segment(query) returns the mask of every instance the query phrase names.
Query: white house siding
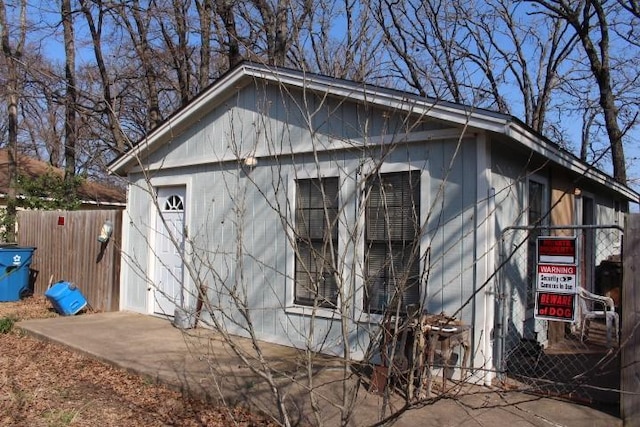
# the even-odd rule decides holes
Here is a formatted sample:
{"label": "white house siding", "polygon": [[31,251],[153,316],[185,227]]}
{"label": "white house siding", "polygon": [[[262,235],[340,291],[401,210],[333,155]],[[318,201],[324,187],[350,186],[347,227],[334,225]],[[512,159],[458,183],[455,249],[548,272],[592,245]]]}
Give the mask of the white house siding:
{"label": "white house siding", "polygon": [[525,328],[526,306],[527,245],[525,241],[528,232],[513,230],[509,231],[510,227],[527,226],[526,210],[527,202],[527,176],[531,169],[528,165],[529,158],[525,155],[518,156],[508,152],[502,144],[493,144],[491,153],[492,167],[492,185],[495,191],[495,238],[498,246],[496,252],[497,257],[495,264],[498,271],[496,286],[498,293],[508,297],[504,303],[504,312],[498,310],[496,320],[503,325],[509,335],[523,337],[526,330],[535,328]]}
{"label": "white house siding", "polygon": [[151,200],[147,195],[148,187],[139,174],[129,176],[130,182],[128,192],[128,205],[123,218],[124,233],[127,237],[126,242],[127,246],[123,248],[122,278],[121,283],[123,288],[122,309],[144,313],[148,312],[147,306],[149,279],[150,248],[148,241],[150,235],[149,224],[150,217],[149,213],[153,208]]}
{"label": "white house siding", "polygon": [[436,313],[457,314],[458,317],[470,324],[474,308],[473,304],[465,306],[461,313],[457,312],[475,291],[475,270],[474,261],[476,253],[475,237],[478,225],[475,214],[477,199],[477,179],[476,160],[477,152],[474,140],[465,140],[460,143],[456,140],[427,143],[429,153],[430,195],[431,212],[427,228],[431,241],[431,268],[429,279],[426,307],[429,312]]}
{"label": "white house siding", "polygon": [[[339,322],[324,312],[314,318],[292,306],[292,249],[276,205],[290,210],[288,203],[294,178],[299,174],[338,173],[341,179],[344,223],[355,225],[357,172],[371,154],[379,151],[380,134],[401,141],[407,131],[420,132],[447,128],[444,124],[406,122],[404,117],[389,116],[380,111],[330,99],[320,101],[318,97],[297,95],[293,103],[283,100],[277,87],[268,85],[263,91],[246,88],[209,113],[183,134],[176,136],[149,157],[150,177],[152,186],[186,183],[187,192],[188,257],[192,264],[187,271],[198,276],[197,280],[187,277],[185,284],[192,290],[198,280],[207,283],[213,313],[234,333],[246,335],[245,322],[229,300],[230,289],[237,283],[239,295],[248,299],[252,325],[258,337],[279,343],[337,353],[343,344]],[[485,310],[473,302],[458,310],[474,293],[477,284],[475,279],[476,231],[485,218],[476,218],[475,211],[478,199],[475,139],[469,137],[462,140],[455,138],[413,142],[397,146],[385,159],[385,167],[411,166],[422,169],[424,183],[422,208],[428,215],[426,230],[431,246],[431,266],[428,283],[423,292],[426,308],[433,313],[455,314],[467,322],[473,322],[475,310]],[[125,264],[124,308],[150,313],[146,269],[153,261],[147,257],[154,232],[152,222],[154,208],[141,175],[132,175],[129,203],[130,229],[129,245],[125,251],[135,262]],[[349,345],[356,358],[366,351],[370,326],[355,308],[350,311],[355,321],[350,322]],[[346,292],[362,297],[355,266],[361,264],[356,256],[345,264]],[[354,244],[341,233],[341,248],[355,253]],[[244,167],[243,159],[255,156],[258,164],[252,168]],[[204,312],[203,322],[211,322],[210,313]],[[292,151],[307,153],[289,156]]]}

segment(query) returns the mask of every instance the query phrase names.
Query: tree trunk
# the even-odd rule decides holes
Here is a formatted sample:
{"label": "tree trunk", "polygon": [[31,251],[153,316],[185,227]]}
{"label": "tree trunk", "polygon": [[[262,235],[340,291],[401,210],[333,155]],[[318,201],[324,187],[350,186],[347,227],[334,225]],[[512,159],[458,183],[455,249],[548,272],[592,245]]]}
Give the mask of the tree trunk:
{"label": "tree trunk", "polygon": [[188,24],[186,19],[188,6],[182,0],[173,0],[172,22],[175,26],[174,30],[178,41],[174,41],[173,37],[163,19],[159,20],[160,29],[172,60],[177,79],[181,106],[187,105],[191,98],[190,85],[190,64],[189,60],[190,54],[188,42]]}
{"label": "tree trunk", "polygon": [[196,0],[196,7],[199,15],[200,25],[200,61],[198,75],[198,91],[202,91],[209,84],[209,74],[211,59],[211,31],[213,7],[211,0],[200,1]]}
{"label": "tree trunk", "polygon": [[7,194],[7,205],[3,224],[5,228],[5,238],[7,242],[15,242],[15,221],[17,205],[16,193],[17,179],[17,166],[18,122],[19,86],[17,66],[22,54],[26,36],[26,0],[20,1],[20,28],[17,36],[18,40],[13,49],[10,41],[10,30],[7,25],[6,6],[4,0],[0,0],[0,34],[3,55],[5,59],[7,69],[6,84],[8,111],[8,121],[7,125],[8,139],[8,164],[9,186]]}
{"label": "tree trunk", "polygon": [[239,41],[239,37],[235,21],[235,17],[232,8],[232,3],[227,0],[221,0],[216,3],[216,12],[222,21],[226,35],[227,52],[226,53],[228,60],[229,68],[232,68],[243,60],[240,54]]}
{"label": "tree trunk", "polygon": [[65,185],[65,196],[74,198],[75,194],[73,183],[75,175],[76,153],[76,120],[77,98],[75,71],[75,39],[72,13],[70,0],[62,0],[61,9],[61,15],[63,27],[65,52],[65,76],[66,82],[65,105],[65,144],[64,148],[65,166],[65,173],[64,177]]}
{"label": "tree trunk", "polygon": [[[576,33],[585,51],[589,63],[590,69],[598,87],[599,95],[599,104],[603,115],[611,152],[614,179],[626,185],[627,177],[624,150],[622,140],[623,133],[619,124],[619,113],[616,103],[616,97],[613,91],[613,84],[611,75],[609,25],[606,11],[601,0],[583,0],[579,2],[574,2],[566,0],[532,0],[533,2],[541,5],[571,25]],[[594,31],[591,21],[595,16],[598,31]],[[594,45],[593,37],[599,38],[598,46]]]}
{"label": "tree trunk", "polygon": [[[147,93],[147,109],[148,113],[147,130],[153,129],[161,123],[162,119],[159,102],[158,87],[156,70],[153,61],[154,53],[150,45],[149,38],[149,22],[150,18],[142,13],[144,10],[139,4],[138,0],[132,1],[131,8],[122,7],[118,8],[118,14],[122,23],[127,30],[143,69]],[[129,15],[132,16],[135,23],[135,28],[129,20]]]}
{"label": "tree trunk", "polygon": [[[80,0],[81,9],[85,17],[91,34],[94,54],[100,75],[101,79],[105,108],[104,114],[106,114],[110,131],[114,139],[113,143],[118,152],[124,152],[125,148],[126,137],[122,131],[115,110],[115,100],[110,89],[112,85],[104,59],[101,38],[101,27],[96,25],[92,15],[90,7],[86,0]],[[101,2],[98,2],[98,7],[102,7]],[[104,11],[100,10],[98,13],[102,15]],[[98,22],[103,22],[101,17]]]}

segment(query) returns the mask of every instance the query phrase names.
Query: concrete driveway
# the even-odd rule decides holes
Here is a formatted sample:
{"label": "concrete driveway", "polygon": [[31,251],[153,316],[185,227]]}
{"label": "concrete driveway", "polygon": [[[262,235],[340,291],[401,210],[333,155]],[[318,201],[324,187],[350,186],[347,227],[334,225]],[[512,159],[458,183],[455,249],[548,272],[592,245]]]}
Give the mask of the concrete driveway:
{"label": "concrete driveway", "polygon": [[[114,312],[22,321],[16,326],[32,336],[64,345],[74,350],[188,393],[208,399],[216,403],[242,404],[269,413],[277,413],[270,391],[264,379],[249,368],[248,364],[261,365],[249,340],[238,338],[233,340],[235,346],[247,358],[244,363],[219,335],[203,328],[184,330],[177,329],[166,319],[125,312]],[[391,423],[396,426],[513,426],[622,426],[620,419],[589,407],[554,399],[470,386],[458,393],[431,400],[417,408],[406,411]],[[275,380],[286,393],[294,418],[293,422],[302,425],[313,423],[308,394],[305,390],[306,373],[301,362],[302,353],[292,348],[265,343],[262,347],[265,361],[273,368]],[[322,357],[312,378],[327,399],[319,399],[326,425],[340,425],[340,414],[330,396],[338,396],[344,384],[337,359]],[[358,392],[352,426],[374,425],[379,418],[382,401],[380,396],[367,392],[364,386]],[[396,407],[402,407],[403,400],[399,397],[391,403]]]}

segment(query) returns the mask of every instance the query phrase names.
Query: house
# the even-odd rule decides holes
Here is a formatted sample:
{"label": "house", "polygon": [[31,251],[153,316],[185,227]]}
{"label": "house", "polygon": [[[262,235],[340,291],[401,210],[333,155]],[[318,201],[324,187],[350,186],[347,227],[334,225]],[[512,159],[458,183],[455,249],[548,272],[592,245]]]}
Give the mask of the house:
{"label": "house", "polygon": [[400,298],[400,310],[417,303],[427,312],[451,315],[473,326],[473,365],[489,367],[496,349],[493,336],[496,322],[496,270],[500,260],[498,248],[505,229],[535,225],[620,224],[630,202],[638,203],[638,194],[554,144],[511,116],[383,88],[282,68],[242,62],[109,165],[112,173],[128,177],[129,184],[123,241],[121,309],[166,316],[197,306],[199,287],[207,292],[201,318],[240,336],[252,333],[263,340],[362,359],[385,309]]}
{"label": "house", "polygon": [[[120,209],[124,208],[126,200],[126,195],[124,190],[111,185],[104,184],[89,180],[82,180],[77,192],[80,200],[80,205],[82,209]],[[48,174],[52,174],[62,178],[64,175],[64,171],[58,168],[53,167],[47,163],[23,154],[18,154],[15,161],[17,174],[23,179],[29,179],[34,180],[42,177]],[[0,206],[6,205],[6,198],[9,191],[10,180],[9,165],[9,154],[8,149],[0,149]],[[16,195],[19,198],[24,196],[19,188]]]}

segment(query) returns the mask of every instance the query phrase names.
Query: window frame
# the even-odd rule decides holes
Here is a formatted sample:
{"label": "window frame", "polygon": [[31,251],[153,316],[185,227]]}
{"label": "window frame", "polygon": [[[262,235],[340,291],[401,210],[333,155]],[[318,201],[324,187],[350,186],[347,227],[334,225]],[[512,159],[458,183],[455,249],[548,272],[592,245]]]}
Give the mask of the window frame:
{"label": "window frame", "polygon": [[[339,177],[325,176],[310,178],[294,178],[295,193],[294,224],[295,241],[294,258],[294,305],[310,307],[336,309],[338,302],[338,283],[325,285],[325,291],[335,291],[335,296],[328,296],[318,291],[312,303],[310,298],[305,299],[299,291],[299,286],[303,286],[297,274],[308,274],[310,284],[317,283],[319,289],[321,280],[328,281],[333,280],[331,276],[327,279],[327,274],[331,275],[337,270],[329,266],[329,271],[325,270],[326,263],[319,267],[314,259],[315,249],[319,244],[324,256],[331,255],[324,253],[327,249],[333,247],[334,256],[338,257],[338,246],[339,242],[338,229],[338,217],[340,208],[339,199],[340,184]],[[335,181],[335,188],[331,189],[322,188],[322,193],[335,189],[335,205],[329,205],[323,202],[322,207],[309,205],[303,207],[297,206],[301,199],[300,185],[304,182],[311,186],[309,191],[316,185],[324,185],[329,180]],[[311,226],[314,211],[322,209],[322,237],[318,238]],[[335,216],[332,221],[336,221],[333,230],[327,229],[327,219],[325,215],[326,209]],[[303,252],[306,256],[308,262],[305,266],[303,259]],[[299,215],[303,215],[304,220],[300,221]],[[325,302],[319,301],[318,294]],[[311,203],[312,197],[308,197]],[[326,231],[330,231],[329,236]]]}
{"label": "window frame", "polygon": [[365,201],[367,178],[376,170],[381,174],[416,171],[420,174],[420,189],[419,193],[420,197],[419,222],[420,226],[418,264],[418,273],[419,277],[418,286],[418,302],[423,305],[426,297],[428,284],[424,282],[426,265],[425,258],[431,243],[425,222],[428,217],[428,213],[430,206],[430,188],[429,161],[426,159],[416,162],[411,161],[394,163],[388,162],[381,164],[363,164],[358,177],[357,208],[358,213],[357,222],[359,244],[355,255],[356,261],[354,302],[355,318],[358,323],[378,324],[383,318],[382,314],[369,312],[365,304],[366,268],[365,255],[366,249],[365,222],[366,210]]}
{"label": "window frame", "polygon": [[[365,299],[363,306],[368,313],[383,314],[394,300],[393,295],[397,280],[392,272],[396,265],[401,271],[400,277],[407,279],[407,286],[400,297],[404,300],[407,296],[414,304],[420,302],[420,273],[419,269],[420,251],[419,247],[421,230],[420,215],[420,171],[408,171],[381,173],[367,178],[365,185],[368,196],[365,202],[365,251],[364,255],[365,277]],[[384,187],[395,181],[400,185],[400,192],[394,191],[389,194],[384,194]],[[409,207],[404,203],[411,199]],[[411,286],[418,288],[410,291]],[[372,267],[377,270],[372,273]],[[398,224],[391,223],[399,220]],[[404,312],[401,306],[399,311]]]}
{"label": "window frame", "polygon": [[[537,264],[537,237],[549,234],[543,230],[539,233],[534,233],[534,230],[529,230],[529,235],[527,245],[527,268],[526,273],[528,286],[525,295],[525,306],[528,314],[530,311],[532,318],[535,307],[537,276],[536,266]],[[541,216],[542,220],[539,226],[543,229],[549,226],[550,222],[551,197],[550,196],[551,189],[547,178],[536,174],[531,174],[526,181],[526,216],[527,226],[534,226],[531,222],[531,184],[535,183],[542,186]]]}
{"label": "window frame", "polygon": [[[341,309],[343,305],[340,296],[345,291],[337,284],[338,299],[335,307],[327,307],[296,304],[295,289],[296,249],[295,245],[296,241],[296,220],[297,186],[296,181],[306,179],[329,178],[338,178],[338,228],[337,232],[338,238],[338,254],[342,254],[344,250],[344,228],[343,224],[344,208],[343,204],[344,194],[345,172],[337,167],[331,168],[319,168],[315,163],[312,167],[299,166],[290,174],[286,177],[287,187],[287,201],[288,205],[286,218],[287,224],[287,256],[285,304],[285,313],[331,319],[339,319]],[[339,272],[345,277],[348,275],[344,272]],[[348,283],[348,277],[343,281]]]}

